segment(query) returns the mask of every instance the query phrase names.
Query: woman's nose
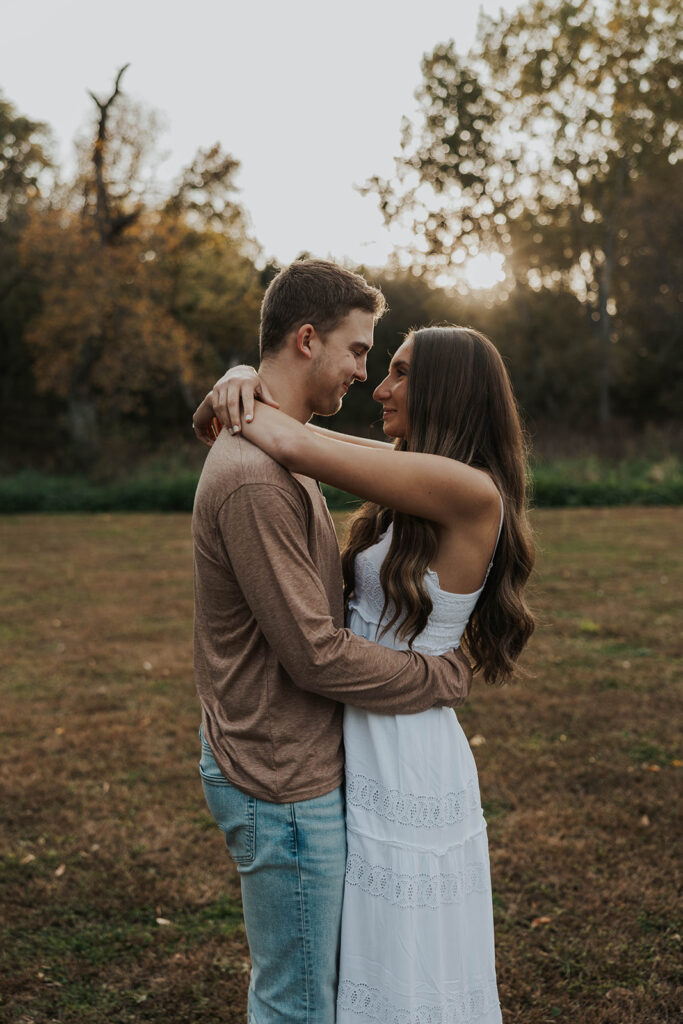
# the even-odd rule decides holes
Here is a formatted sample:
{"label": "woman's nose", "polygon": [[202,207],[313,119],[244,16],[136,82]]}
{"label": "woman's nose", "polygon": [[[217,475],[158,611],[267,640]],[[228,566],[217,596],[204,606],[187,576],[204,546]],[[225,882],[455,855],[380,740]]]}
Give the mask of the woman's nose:
{"label": "woman's nose", "polygon": [[390,390],[388,385],[389,379],[388,375],[376,388],[373,393],[373,399],[376,401],[381,402],[385,400],[389,397]]}

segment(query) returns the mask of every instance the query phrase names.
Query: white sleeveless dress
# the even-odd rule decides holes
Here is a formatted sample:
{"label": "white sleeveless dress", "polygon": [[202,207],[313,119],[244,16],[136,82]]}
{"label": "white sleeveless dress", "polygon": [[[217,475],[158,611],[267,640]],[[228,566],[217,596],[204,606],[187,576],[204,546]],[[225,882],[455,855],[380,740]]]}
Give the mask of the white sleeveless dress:
{"label": "white sleeveless dress", "polygon": [[[346,706],[344,720],[348,852],[342,922],[337,1024],[502,1024],[496,984],[492,903],[486,824],[482,811],[475,760],[453,709],[439,707],[419,714],[398,716],[374,714]],[[354,592],[347,624],[355,633],[395,649],[408,649],[392,630],[380,637],[380,618],[384,602],[379,572],[391,541],[391,526],[376,544],[356,556]],[[412,644],[415,652],[439,655],[457,646],[483,587],[468,596],[441,591],[436,573],[428,570],[425,581],[434,605],[426,628]]]}

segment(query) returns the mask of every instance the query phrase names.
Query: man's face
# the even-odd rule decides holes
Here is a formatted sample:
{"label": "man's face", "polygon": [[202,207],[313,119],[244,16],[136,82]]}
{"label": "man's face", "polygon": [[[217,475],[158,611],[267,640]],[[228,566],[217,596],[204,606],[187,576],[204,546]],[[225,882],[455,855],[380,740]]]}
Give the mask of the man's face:
{"label": "man's face", "polygon": [[329,333],[324,341],[317,338],[312,350],[313,357],[310,369],[309,394],[313,411],[320,415],[332,415],[340,409],[345,394],[355,380],[363,381],[367,380],[366,360],[373,343],[374,316],[366,311],[357,309],[350,312],[339,327]]}

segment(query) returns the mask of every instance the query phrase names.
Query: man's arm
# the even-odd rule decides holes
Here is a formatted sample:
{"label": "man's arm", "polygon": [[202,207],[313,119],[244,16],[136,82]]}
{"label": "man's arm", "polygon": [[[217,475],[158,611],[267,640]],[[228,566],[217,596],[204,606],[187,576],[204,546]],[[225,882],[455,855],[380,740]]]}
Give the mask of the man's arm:
{"label": "man's arm", "polygon": [[236,490],[222,505],[217,522],[228,557],[239,586],[268,643],[289,676],[298,687],[372,711],[395,714],[420,712],[435,706],[456,706],[465,702],[471,685],[471,671],[465,658],[455,650],[439,658],[389,649],[356,636],[350,630],[336,628],[331,617],[327,595],[308,550],[304,504],[283,488],[268,484],[249,484]]}

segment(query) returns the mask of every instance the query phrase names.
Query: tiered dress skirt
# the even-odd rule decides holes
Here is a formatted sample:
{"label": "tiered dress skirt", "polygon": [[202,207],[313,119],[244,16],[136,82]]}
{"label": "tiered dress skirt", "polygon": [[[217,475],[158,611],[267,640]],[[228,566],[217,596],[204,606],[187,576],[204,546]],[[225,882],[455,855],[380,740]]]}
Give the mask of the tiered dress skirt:
{"label": "tiered dress skirt", "polygon": [[[348,854],[343,911],[337,1024],[498,1024],[502,1021],[496,985],[492,901],[486,825],[482,810],[476,766],[469,744],[453,709],[440,708],[409,716],[384,716],[346,707],[344,725]],[[352,612],[351,629],[362,634],[363,620]]]}

